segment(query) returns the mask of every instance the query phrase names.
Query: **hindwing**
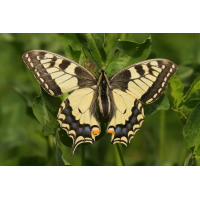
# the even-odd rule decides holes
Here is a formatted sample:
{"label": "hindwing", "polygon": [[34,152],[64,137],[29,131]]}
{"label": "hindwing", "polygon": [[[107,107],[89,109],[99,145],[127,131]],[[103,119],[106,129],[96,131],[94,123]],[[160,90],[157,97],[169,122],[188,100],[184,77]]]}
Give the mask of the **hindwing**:
{"label": "hindwing", "polygon": [[140,129],[143,121],[144,121],[144,113],[143,108],[140,102],[135,98],[131,95],[118,89],[115,89],[110,92],[111,109],[110,114],[110,120],[108,126],[108,133],[112,134],[111,142],[112,144],[117,143],[122,143],[126,145],[134,136],[136,132],[136,131]]}
{"label": "hindwing", "polygon": [[91,73],[83,67],[75,62],[67,58],[51,52],[42,50],[33,50],[23,54],[23,59],[26,65],[31,69],[33,74],[37,80],[46,92],[53,96],[58,96],[73,90],[91,86],[96,84],[96,77]]}
{"label": "hindwing", "polygon": [[84,142],[94,143],[95,141],[95,137],[100,134],[100,126],[98,122],[97,111],[96,109],[97,105],[96,101],[97,103],[98,93],[97,95],[98,90],[96,90],[89,88],[85,88],[77,90],[76,90],[69,95],[62,103],[58,113],[57,118],[60,124],[61,128],[67,131],[67,134],[73,139],[72,156],[74,152],[76,147],[80,144]]}
{"label": "hindwing", "polygon": [[148,104],[153,102],[160,97],[160,96],[166,87],[170,79],[176,71],[177,70],[177,66],[172,62],[168,60],[164,59],[150,59],[152,60],[148,60],[134,64],[126,68],[115,74],[109,79],[110,81],[111,88],[116,88],[120,89],[133,96],[141,102],[145,104]]}

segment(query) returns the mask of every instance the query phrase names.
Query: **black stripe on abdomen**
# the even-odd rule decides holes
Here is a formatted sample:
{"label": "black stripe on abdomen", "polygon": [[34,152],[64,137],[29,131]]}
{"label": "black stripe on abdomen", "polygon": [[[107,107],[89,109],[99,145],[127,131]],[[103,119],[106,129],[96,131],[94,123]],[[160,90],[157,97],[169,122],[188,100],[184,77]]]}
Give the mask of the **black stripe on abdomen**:
{"label": "black stripe on abdomen", "polygon": [[108,116],[109,108],[108,98],[107,95],[101,95],[101,101],[103,113],[102,113],[104,117],[107,117]]}

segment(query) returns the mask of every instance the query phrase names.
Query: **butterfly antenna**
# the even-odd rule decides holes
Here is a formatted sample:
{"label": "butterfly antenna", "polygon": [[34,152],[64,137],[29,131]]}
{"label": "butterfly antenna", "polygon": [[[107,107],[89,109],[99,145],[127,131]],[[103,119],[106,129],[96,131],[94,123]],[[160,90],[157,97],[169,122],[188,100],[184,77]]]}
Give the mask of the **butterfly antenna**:
{"label": "butterfly antenna", "polygon": [[105,71],[106,69],[112,61],[114,57],[119,50],[117,49],[114,54],[111,60],[107,66],[106,65]]}
{"label": "butterfly antenna", "polygon": [[89,49],[88,51],[93,59],[96,63],[98,66],[100,70],[101,68],[94,58]]}

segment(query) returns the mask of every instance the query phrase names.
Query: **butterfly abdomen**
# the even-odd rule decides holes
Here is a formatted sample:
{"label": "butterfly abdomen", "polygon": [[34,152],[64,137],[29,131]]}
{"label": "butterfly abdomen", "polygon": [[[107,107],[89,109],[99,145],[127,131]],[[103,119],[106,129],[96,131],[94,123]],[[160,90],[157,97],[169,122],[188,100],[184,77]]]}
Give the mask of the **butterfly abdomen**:
{"label": "butterfly abdomen", "polygon": [[109,113],[110,110],[109,105],[109,101],[108,96],[104,95],[101,95],[100,100],[99,104],[100,103],[101,104],[100,109],[101,107],[103,108],[99,110],[101,110],[102,115],[105,117],[107,117]]}
{"label": "butterfly abdomen", "polygon": [[107,117],[110,111],[110,99],[108,93],[108,83],[104,73],[106,72],[102,71],[100,77],[101,79],[99,87],[99,104],[100,110],[102,114],[105,118]]}

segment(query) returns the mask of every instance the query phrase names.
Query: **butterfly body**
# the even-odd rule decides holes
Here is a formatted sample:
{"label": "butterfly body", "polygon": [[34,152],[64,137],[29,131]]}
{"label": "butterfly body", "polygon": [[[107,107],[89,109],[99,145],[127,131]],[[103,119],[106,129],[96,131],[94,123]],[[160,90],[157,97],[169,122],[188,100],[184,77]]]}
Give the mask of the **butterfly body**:
{"label": "butterfly body", "polygon": [[146,104],[154,102],[162,93],[166,87],[169,80],[177,70],[177,66],[171,61],[164,59],[153,59],[134,64],[118,72],[109,78],[107,76],[105,71],[101,70],[98,78],[79,64],[69,59],[54,53],[42,50],[35,50],[24,53],[23,59],[27,66],[31,69],[33,74],[42,87],[52,96],[58,96],[69,91],[73,91],[61,104],[57,117],[58,120],[62,129],[66,130],[67,134],[73,139],[72,155],[73,154],[77,146],[84,142],[95,143],[95,137],[99,135],[101,131],[97,113],[98,105],[101,113],[105,118],[109,116],[109,120],[107,129],[107,133],[111,133],[111,144],[122,143],[125,145],[133,138],[137,130],[139,130],[144,120],[144,112],[141,102]]}
{"label": "butterfly body", "polygon": [[99,77],[99,81],[97,82],[101,83],[99,85],[99,107],[102,115],[106,118],[108,115],[110,111],[110,105],[109,88],[109,81],[106,75],[105,71],[102,70]]}

